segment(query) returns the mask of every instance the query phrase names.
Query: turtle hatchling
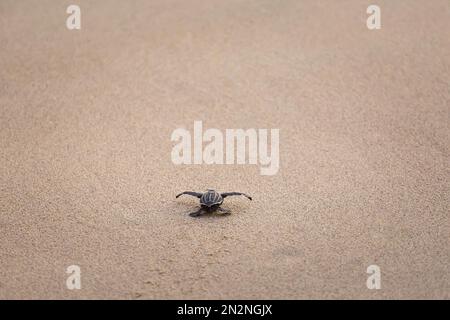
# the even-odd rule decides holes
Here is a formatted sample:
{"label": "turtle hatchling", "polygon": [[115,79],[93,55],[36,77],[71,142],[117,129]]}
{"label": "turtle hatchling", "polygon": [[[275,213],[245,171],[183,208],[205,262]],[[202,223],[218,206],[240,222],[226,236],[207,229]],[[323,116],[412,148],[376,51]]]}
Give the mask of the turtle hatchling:
{"label": "turtle hatchling", "polygon": [[198,211],[193,212],[189,214],[192,217],[196,217],[206,212],[210,213],[212,212],[219,211],[223,214],[227,214],[231,212],[220,207],[226,197],[230,196],[234,196],[241,195],[247,197],[250,201],[252,198],[244,193],[238,192],[233,192],[219,193],[213,189],[209,189],[203,193],[188,191],[183,192],[177,195],[176,198],[182,195],[188,195],[196,197],[200,199],[200,207]]}

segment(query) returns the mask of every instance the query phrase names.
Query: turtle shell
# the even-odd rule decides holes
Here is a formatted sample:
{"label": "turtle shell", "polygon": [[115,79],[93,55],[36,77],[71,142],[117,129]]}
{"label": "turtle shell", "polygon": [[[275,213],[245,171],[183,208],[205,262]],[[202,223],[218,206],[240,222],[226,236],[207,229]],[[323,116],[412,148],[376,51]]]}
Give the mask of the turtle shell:
{"label": "turtle shell", "polygon": [[211,207],[215,205],[219,205],[223,203],[223,199],[221,195],[217,192],[214,190],[209,190],[203,194],[200,199],[200,204],[206,206]]}

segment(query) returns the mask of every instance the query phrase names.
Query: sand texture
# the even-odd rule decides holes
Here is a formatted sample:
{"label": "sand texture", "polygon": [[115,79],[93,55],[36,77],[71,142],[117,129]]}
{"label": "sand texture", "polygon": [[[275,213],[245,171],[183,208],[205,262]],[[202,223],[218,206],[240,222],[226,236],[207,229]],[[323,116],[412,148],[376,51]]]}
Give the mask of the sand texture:
{"label": "sand texture", "polygon": [[[366,26],[368,1],[229,0],[77,1],[82,11],[82,30],[66,29],[66,7],[76,1],[25,1],[0,0],[0,299],[104,299],[203,299],[420,298],[450,298],[449,142],[450,138],[450,2],[446,0],[416,1],[410,0],[376,1],[382,10],[382,29],[371,31]],[[257,165],[173,165],[171,133],[177,128],[192,130],[195,119],[203,121],[204,128],[280,128],[280,171],[274,176],[262,176]],[[199,204],[193,197],[175,198],[183,190],[243,191],[253,196],[253,202],[237,197],[228,199],[223,206],[232,210],[231,216],[208,215],[197,219],[187,216]],[[367,267],[374,264],[381,267],[382,290],[366,289]],[[80,265],[82,290],[66,289],[67,266]]]}

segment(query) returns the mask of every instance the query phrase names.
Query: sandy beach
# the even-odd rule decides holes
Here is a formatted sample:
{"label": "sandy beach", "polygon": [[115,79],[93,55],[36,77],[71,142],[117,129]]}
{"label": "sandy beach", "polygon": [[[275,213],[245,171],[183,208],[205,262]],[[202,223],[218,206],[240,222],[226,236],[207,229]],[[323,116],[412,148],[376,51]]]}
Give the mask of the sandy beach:
{"label": "sandy beach", "polygon": [[[368,1],[228,0],[77,1],[81,9],[81,30],[66,29],[67,7],[75,1],[0,1],[0,299],[450,299],[449,143],[450,139],[450,1],[375,1],[382,9],[380,30],[369,30],[366,25]],[[205,128],[279,129],[279,171],[273,175],[261,175],[258,165],[175,165],[171,160],[173,130],[181,127],[193,132],[194,121],[202,121]],[[187,215],[198,207],[198,198],[174,196],[184,190],[203,191],[207,189],[248,192],[254,201],[239,197],[228,198],[222,207],[232,210],[231,215],[206,215],[195,219]],[[81,271],[81,290],[68,290],[66,267],[77,264]],[[369,290],[366,285],[369,265],[380,266],[381,290]]]}

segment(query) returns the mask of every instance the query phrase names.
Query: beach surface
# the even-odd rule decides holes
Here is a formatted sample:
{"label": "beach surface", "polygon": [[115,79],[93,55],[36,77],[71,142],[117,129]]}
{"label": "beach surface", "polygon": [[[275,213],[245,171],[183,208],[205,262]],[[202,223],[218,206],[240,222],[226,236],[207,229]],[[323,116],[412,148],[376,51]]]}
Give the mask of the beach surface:
{"label": "beach surface", "polygon": [[[368,1],[229,0],[77,1],[81,9],[81,30],[66,29],[67,8],[73,1],[0,1],[0,299],[335,299],[413,299],[450,298],[449,138],[450,74],[450,2],[446,0],[418,1],[376,1],[381,9],[381,30],[369,30],[366,25]],[[280,129],[280,168],[275,175],[261,175],[259,165],[175,165],[171,160],[173,130],[184,127],[192,133],[195,120],[223,132],[229,128]],[[174,196],[184,190],[203,191],[208,188],[249,193],[254,201],[239,197],[228,198],[222,207],[232,210],[231,215],[188,216],[199,205],[196,198]],[[66,283],[68,266],[81,267],[81,290],[68,290]],[[380,266],[381,290],[369,290],[366,285],[369,265]]]}

